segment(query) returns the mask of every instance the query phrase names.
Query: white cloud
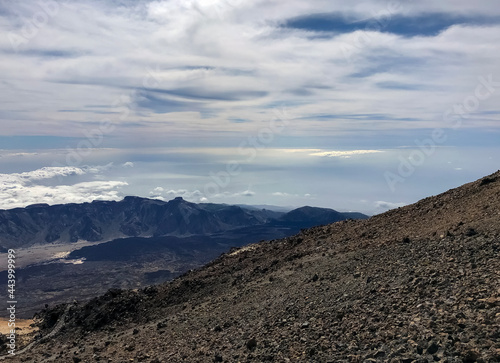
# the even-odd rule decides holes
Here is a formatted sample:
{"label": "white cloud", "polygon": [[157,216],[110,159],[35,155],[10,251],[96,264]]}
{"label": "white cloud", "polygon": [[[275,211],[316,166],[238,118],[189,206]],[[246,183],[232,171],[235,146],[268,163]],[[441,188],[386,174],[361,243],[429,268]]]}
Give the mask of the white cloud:
{"label": "white cloud", "polygon": [[226,191],[222,193],[218,193],[209,197],[216,200],[219,199],[229,199],[242,197],[246,198],[249,197],[253,197],[258,194],[257,193],[253,191],[249,190],[244,190],[246,191],[238,192],[232,192]]}
{"label": "white cloud", "polygon": [[401,202],[397,203],[391,202],[382,201],[379,201],[375,202],[375,207],[380,210],[384,210],[384,211],[397,208],[399,207],[403,207],[409,204],[407,203]]}
{"label": "white cloud", "polygon": [[10,184],[20,183],[25,184],[45,179],[52,179],[58,177],[64,177],[76,175],[83,175],[86,173],[83,169],[76,167],[46,167],[32,171],[20,173],[6,174],[0,174],[0,182],[2,186],[6,186]]}
{"label": "white cloud", "polygon": [[152,198],[161,200],[165,200],[165,199],[162,195],[163,192],[165,191],[164,188],[160,187],[156,187],[151,191],[149,192],[149,196]]}
{"label": "white cloud", "polygon": [[284,192],[276,192],[272,193],[273,196],[287,198],[292,197],[296,197],[300,196],[296,194],[291,194]]}
{"label": "white cloud", "polygon": [[[90,202],[97,199],[110,200],[117,200],[121,199],[120,188],[127,185],[127,182],[115,181],[82,181],[67,185],[61,183],[69,181],[68,176],[79,177],[84,176],[87,172],[80,168],[72,167],[47,167],[28,172],[8,174],[0,174],[0,208],[5,209],[9,209],[19,207],[24,207],[31,204],[44,203],[51,204],[77,203]],[[90,168],[89,173],[94,172]]]}
{"label": "white cloud", "polygon": [[189,191],[185,189],[180,189],[176,190],[170,190],[163,192],[162,192],[165,196],[167,200],[172,199],[176,197],[181,197],[186,200],[193,202],[200,202],[204,197],[203,193],[198,190],[190,191]]}
{"label": "white cloud", "polygon": [[126,168],[132,168],[134,167],[134,163],[132,162],[127,162],[122,165],[122,166]]}
{"label": "white cloud", "polygon": [[89,166],[82,166],[81,169],[85,172],[95,174],[99,174],[106,171],[111,170],[114,166],[112,162],[109,163],[105,165]]}
{"label": "white cloud", "polygon": [[232,198],[237,197],[241,197],[239,196],[246,197],[252,197],[256,195],[256,192],[252,191],[248,189],[242,192],[238,192],[230,194],[225,195]]}
{"label": "white cloud", "polygon": [[380,150],[352,150],[350,151],[325,151],[315,152],[310,154],[311,156],[332,157],[351,158],[349,157],[360,155],[379,153],[384,152]]}
{"label": "white cloud", "polygon": [[20,152],[15,153],[7,152],[0,152],[0,158],[19,157],[30,157],[39,155],[39,153]]}
{"label": "white cloud", "polygon": [[272,193],[273,196],[284,197],[286,197],[290,195],[287,193],[277,192]]}
{"label": "white cloud", "polygon": [[[200,190],[196,190],[190,191],[185,189],[169,190],[165,191],[162,187],[158,187],[151,191],[150,195],[158,199],[165,200],[172,199],[179,196],[186,200],[193,202],[208,202],[209,200]],[[215,194],[210,196],[210,200],[226,199],[236,198],[243,197],[253,197],[257,193],[249,189],[241,192],[231,192],[227,191],[220,193]]]}
{"label": "white cloud", "polygon": [[[168,136],[173,138],[188,131],[195,135],[232,131],[237,133],[260,127],[259,121],[272,115],[269,104],[287,104],[298,120],[290,125],[289,132],[320,135],[337,134],[342,131],[430,128],[443,121],[438,117],[465,92],[473,92],[479,75],[497,73],[499,26],[454,26],[435,36],[409,38],[380,32],[369,32],[369,43],[358,48],[353,62],[347,62],[342,47],[364,32],[358,32],[326,37],[311,37],[311,32],[286,29],[278,26],[291,17],[316,13],[343,12],[362,19],[387,9],[386,1],[364,1],[354,6],[341,0],[283,1],[169,0],[162,1],[126,2],[119,6],[114,2],[60,2],[71,6],[61,6],[59,12],[40,28],[36,35],[14,53],[7,36],[0,39],[0,50],[3,50],[0,71],[4,76],[5,101],[0,125],[11,134],[26,134],[35,120],[44,134],[81,137],[83,132],[90,132],[105,115],[119,124],[127,123],[131,127],[115,129],[114,135],[138,141],[137,133],[144,135],[143,140]],[[459,14],[473,7],[474,14],[495,15],[500,11],[485,0],[478,6],[463,2],[423,2],[402,6],[397,12],[413,15],[431,11]],[[37,1],[9,2],[8,8],[25,18],[0,14],[3,30],[20,33],[25,21],[41,10]],[[496,124],[475,116],[471,121],[475,125]],[[481,109],[497,107],[493,99],[481,102]],[[116,99],[122,99],[129,110],[125,114]],[[242,123],[229,123],[235,118],[249,121]]]}

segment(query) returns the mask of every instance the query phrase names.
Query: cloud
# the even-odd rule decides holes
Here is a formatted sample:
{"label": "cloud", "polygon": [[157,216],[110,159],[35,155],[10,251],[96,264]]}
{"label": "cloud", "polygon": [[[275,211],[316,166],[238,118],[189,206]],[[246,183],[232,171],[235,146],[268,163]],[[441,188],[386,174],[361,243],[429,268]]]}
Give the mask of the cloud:
{"label": "cloud", "polygon": [[100,199],[107,200],[117,200],[121,199],[120,188],[129,184],[119,181],[83,181],[70,184],[70,177],[77,178],[93,172],[92,168],[87,171],[81,168],[71,167],[47,167],[28,172],[7,174],[0,174],[0,208],[7,209],[22,207],[33,204],[44,203],[51,204],[78,203],[89,202]]}
{"label": "cloud", "polygon": [[257,193],[249,189],[241,192],[231,192],[227,191],[219,193],[212,195],[208,198],[199,190],[194,190],[190,191],[185,189],[170,190],[166,190],[162,187],[157,187],[150,192],[149,195],[154,198],[162,200],[168,200],[172,199],[176,197],[181,197],[186,200],[193,202],[200,202],[202,203],[210,201],[208,200],[229,199],[242,197],[246,198],[250,197],[254,197]]}
{"label": "cloud", "polygon": [[[58,11],[37,28],[36,35],[22,42],[16,53],[7,36],[0,39],[1,71],[4,76],[0,89],[7,96],[0,110],[0,126],[11,135],[40,135],[64,137],[81,137],[83,131],[106,116],[121,126],[112,135],[119,140],[148,140],[162,135],[173,141],[179,134],[194,146],[196,137],[208,134],[225,135],[259,129],[261,120],[273,118],[272,108],[285,104],[300,122],[293,122],[286,131],[293,134],[305,133],[322,136],[368,129],[380,130],[399,128],[409,130],[427,128],[444,112],[443,108],[465,92],[473,92],[478,74],[496,74],[500,23],[500,11],[488,1],[481,1],[477,7],[465,2],[447,1],[436,4],[428,0],[409,5],[403,2],[390,8],[386,2],[373,0],[353,5],[337,0],[313,0],[306,3],[300,0],[259,2],[218,0],[210,1],[159,0],[134,2],[61,2]],[[0,20],[5,33],[22,36],[22,28],[42,9],[37,0],[3,4]],[[366,28],[377,16],[386,23],[382,28]],[[476,125],[493,123],[475,115],[470,120]],[[496,106],[493,100],[481,102],[483,110]],[[482,49],[490,49],[487,55]]]}
{"label": "cloud", "polygon": [[[271,194],[274,196],[283,198],[298,197],[299,197],[299,194],[292,194],[284,192],[275,192]],[[307,194],[303,196],[307,198],[311,196],[310,195],[308,196]]]}
{"label": "cloud", "polygon": [[82,166],[81,169],[84,173],[99,174],[106,171],[110,170],[114,168],[114,166],[113,162],[111,162],[105,165],[91,166]]}
{"label": "cloud", "polygon": [[388,210],[406,206],[408,203],[401,202],[397,203],[391,202],[382,201],[378,201],[374,203],[376,208],[380,210],[380,209],[385,211]]}
{"label": "cloud", "polygon": [[132,162],[125,162],[122,166],[125,168],[132,168],[134,167],[134,163]]}
{"label": "cloud", "polygon": [[284,197],[286,197],[291,196],[287,193],[277,192],[272,193],[273,196]]}
{"label": "cloud", "polygon": [[384,152],[380,150],[352,150],[350,151],[325,151],[315,152],[310,154],[311,156],[332,157],[349,158],[353,156],[378,153]]}
{"label": "cloud", "polygon": [[[172,199],[176,197],[181,197],[186,200],[193,202],[200,202],[206,199],[203,193],[198,190],[189,191],[185,189],[171,190],[164,191],[157,188],[155,190],[159,197],[163,200],[168,200]],[[162,189],[164,188],[159,187]]]}
{"label": "cloud", "polygon": [[19,157],[30,157],[39,155],[39,153],[20,152],[14,153],[7,152],[5,153],[0,153],[0,158]]}
{"label": "cloud", "polygon": [[253,191],[249,190],[246,190],[240,193],[235,193],[230,196],[233,197],[237,197],[241,196],[246,197],[252,197],[256,195],[257,194]]}
{"label": "cloud", "polygon": [[45,179],[52,179],[58,177],[65,177],[77,175],[83,175],[86,173],[83,169],[76,167],[43,167],[43,168],[32,171],[20,173],[6,174],[0,174],[0,181],[3,186],[7,186],[7,184],[13,184],[18,183],[27,184]]}
{"label": "cloud", "polygon": [[272,195],[272,196],[285,199],[295,198],[295,200],[312,199],[316,199],[315,195],[309,193],[301,194],[294,194],[283,192],[275,192],[270,194]]}

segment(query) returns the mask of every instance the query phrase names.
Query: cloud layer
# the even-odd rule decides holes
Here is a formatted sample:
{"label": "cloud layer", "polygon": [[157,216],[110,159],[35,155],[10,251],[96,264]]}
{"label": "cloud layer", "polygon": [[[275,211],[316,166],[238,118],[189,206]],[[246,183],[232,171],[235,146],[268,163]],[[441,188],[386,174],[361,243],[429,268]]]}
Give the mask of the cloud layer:
{"label": "cloud layer", "polygon": [[96,181],[78,182],[65,185],[63,183],[68,181],[69,177],[81,177],[88,173],[95,174],[100,168],[89,168],[85,170],[81,168],[71,167],[45,167],[43,168],[29,172],[6,174],[0,174],[0,209],[8,209],[41,203],[54,204],[76,203],[91,202],[94,200],[118,200],[122,198],[119,189],[127,184],[126,182],[114,181]]}
{"label": "cloud layer", "polygon": [[[437,5],[429,1],[408,4],[404,2],[365,1],[353,6],[340,1],[290,1],[285,5],[276,1],[213,0],[208,2],[199,0],[72,2],[52,0],[41,6],[38,1],[4,3],[0,11],[0,24],[7,36],[0,38],[2,86],[7,97],[0,111],[0,122],[4,134],[78,136],[104,118],[112,119],[119,126],[113,134],[126,139],[137,133],[149,138],[161,131],[167,139],[189,132],[190,137],[201,137],[201,133],[242,132],[258,129],[277,105],[287,105],[295,120],[286,133],[330,134],[368,130],[429,128],[443,123],[441,115],[452,105],[474,91],[478,76],[492,74],[500,80],[497,68],[500,12],[492,1],[481,1],[473,6],[464,2],[444,1]],[[464,127],[492,127],[498,115],[473,113]],[[490,99],[480,103],[483,111],[498,111],[496,102]]]}

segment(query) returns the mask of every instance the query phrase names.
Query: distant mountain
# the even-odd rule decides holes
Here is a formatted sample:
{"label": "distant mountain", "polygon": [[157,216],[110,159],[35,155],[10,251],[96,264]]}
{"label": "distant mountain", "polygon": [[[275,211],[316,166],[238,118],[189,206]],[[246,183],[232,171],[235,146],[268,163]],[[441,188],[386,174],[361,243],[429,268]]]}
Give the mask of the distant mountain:
{"label": "distant mountain", "polygon": [[[263,225],[278,220],[301,223],[307,220],[307,226],[347,219],[350,217],[328,209],[310,208],[305,213],[295,212],[284,213],[265,209],[253,209],[221,204],[197,204],[188,202],[179,197],[167,202],[136,197],[127,197],[121,201],[95,201],[91,203],[55,205],[38,204],[10,210],[0,210],[0,248],[28,247],[36,244],[57,243],[70,243],[82,240],[91,242],[108,241],[119,238],[134,237],[183,236],[213,234],[244,227]],[[306,220],[301,220],[302,215]]]}
{"label": "distant mountain", "polygon": [[263,205],[252,205],[240,204],[236,204],[236,205],[246,209],[257,210],[261,210],[263,209],[278,212],[286,213],[296,208],[292,207],[288,207],[271,205],[261,204]]}
{"label": "distant mountain", "polygon": [[331,209],[311,207],[309,206],[305,206],[291,211],[280,217],[278,221],[290,223],[300,223],[306,227],[311,227],[319,225],[332,223],[349,219],[367,219],[368,216],[361,214],[341,213]]}

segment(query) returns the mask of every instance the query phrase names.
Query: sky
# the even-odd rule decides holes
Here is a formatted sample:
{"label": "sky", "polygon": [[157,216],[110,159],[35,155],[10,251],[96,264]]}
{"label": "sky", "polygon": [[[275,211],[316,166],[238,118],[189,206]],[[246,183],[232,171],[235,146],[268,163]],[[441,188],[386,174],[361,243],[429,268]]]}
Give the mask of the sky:
{"label": "sky", "polygon": [[36,204],[82,203],[94,200],[119,200],[128,195],[169,200],[179,196],[193,202],[203,202],[296,207],[306,205],[376,214],[467,183],[497,171],[500,146],[500,8],[494,0],[391,1],[289,0],[103,0],[99,1],[27,0],[0,2],[0,210]]}

